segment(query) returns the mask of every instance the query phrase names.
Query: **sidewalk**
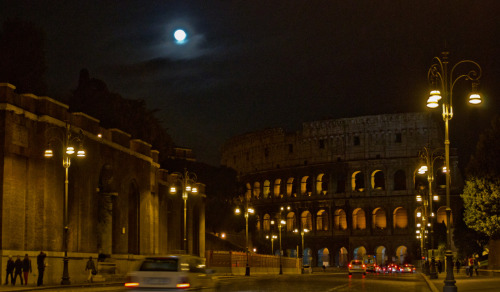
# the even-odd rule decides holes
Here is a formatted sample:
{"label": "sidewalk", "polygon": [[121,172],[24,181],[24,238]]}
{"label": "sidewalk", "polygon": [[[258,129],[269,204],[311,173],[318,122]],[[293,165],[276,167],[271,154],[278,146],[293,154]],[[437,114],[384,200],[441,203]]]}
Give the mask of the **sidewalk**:
{"label": "sidewalk", "polygon": [[33,284],[25,286],[21,286],[19,283],[14,286],[10,285],[0,285],[0,291],[35,291],[40,290],[42,291],[47,290],[51,290],[65,288],[71,288],[94,287],[117,286],[123,286],[124,282],[96,282],[92,283],[79,283],[68,285],[52,285],[34,286]]}
{"label": "sidewalk", "polygon": [[[464,269],[462,269],[458,275],[454,270],[454,278],[456,282],[457,290],[461,292],[464,291],[497,291],[498,287],[500,287],[500,276],[500,271],[480,270],[479,276],[476,276],[476,274],[472,277],[467,276]],[[427,283],[431,291],[434,292],[443,291],[445,277],[447,273],[443,272],[438,275],[438,279],[431,279],[423,273],[421,273],[422,276]],[[492,281],[495,288],[495,290],[490,290],[491,286]],[[475,287],[477,289],[471,290],[471,286]],[[482,289],[481,285],[485,285]]]}

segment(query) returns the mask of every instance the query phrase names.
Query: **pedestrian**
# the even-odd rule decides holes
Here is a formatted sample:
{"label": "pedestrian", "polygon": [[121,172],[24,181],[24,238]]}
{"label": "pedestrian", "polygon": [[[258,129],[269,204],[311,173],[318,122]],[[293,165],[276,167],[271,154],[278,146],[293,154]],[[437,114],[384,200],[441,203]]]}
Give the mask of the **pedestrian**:
{"label": "pedestrian", "polygon": [[37,282],[37,286],[39,286],[43,285],[43,276],[45,269],[45,261],[46,255],[42,250],[39,255],[37,257],[38,278]]}
{"label": "pedestrian", "polygon": [[473,260],[471,257],[468,261],[469,275],[471,277],[473,277],[474,268],[473,265]]}
{"label": "pedestrian", "polygon": [[476,276],[480,275],[478,273],[479,262],[477,258],[475,258],[473,262],[473,266],[476,273]]}
{"label": "pedestrian", "polygon": [[18,274],[21,282],[21,285],[23,285],[23,281],[22,272],[23,264],[19,255],[18,255],[16,260],[14,264],[15,265],[14,278],[12,284],[13,285],[15,285],[17,278]]}
{"label": "pedestrian", "polygon": [[459,260],[457,259],[455,263],[455,266],[457,270],[457,275],[459,273],[460,267],[461,265]]}
{"label": "pedestrian", "polygon": [[8,285],[8,278],[10,274],[10,279],[12,284],[13,282],[13,274],[15,266],[14,259],[13,261],[12,256],[9,256],[9,258],[7,262],[6,272],[5,285]]}
{"label": "pedestrian", "polygon": [[442,264],[441,260],[438,260],[437,267],[438,265],[438,273],[441,273],[442,271]]}
{"label": "pedestrian", "polygon": [[88,278],[87,280],[88,282],[92,282],[93,280],[93,275],[95,275],[97,274],[97,270],[96,269],[95,264],[91,256],[90,256],[88,261],[87,262],[85,270],[89,272]]}
{"label": "pedestrian", "polygon": [[28,277],[29,273],[32,273],[32,268],[31,261],[29,258],[28,254],[25,254],[25,257],[22,262],[23,264],[23,271],[24,281],[24,285],[27,285],[28,281]]}

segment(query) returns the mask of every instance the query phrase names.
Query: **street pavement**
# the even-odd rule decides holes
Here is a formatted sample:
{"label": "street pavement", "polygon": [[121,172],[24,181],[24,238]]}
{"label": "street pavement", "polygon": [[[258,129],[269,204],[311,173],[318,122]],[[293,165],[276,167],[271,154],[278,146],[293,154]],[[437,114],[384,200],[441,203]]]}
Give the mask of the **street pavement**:
{"label": "street pavement", "polygon": [[[457,274],[454,270],[454,278],[456,282],[457,290],[459,292],[484,292],[495,291],[495,292],[500,290],[500,271],[480,271],[479,276],[475,275],[471,277],[466,276],[464,269],[460,269],[462,270]],[[445,277],[447,273],[443,272],[438,275],[438,279],[429,279],[429,277],[422,273],[422,275],[428,284],[432,292],[443,291]]]}

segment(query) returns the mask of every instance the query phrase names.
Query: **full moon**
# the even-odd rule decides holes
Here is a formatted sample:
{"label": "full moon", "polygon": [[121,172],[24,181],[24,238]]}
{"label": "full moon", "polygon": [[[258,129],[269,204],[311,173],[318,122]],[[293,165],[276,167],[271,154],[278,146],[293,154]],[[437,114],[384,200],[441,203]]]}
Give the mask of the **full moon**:
{"label": "full moon", "polygon": [[179,29],[174,32],[174,36],[175,40],[179,43],[181,43],[185,42],[186,38],[187,35],[185,31],[181,29]]}

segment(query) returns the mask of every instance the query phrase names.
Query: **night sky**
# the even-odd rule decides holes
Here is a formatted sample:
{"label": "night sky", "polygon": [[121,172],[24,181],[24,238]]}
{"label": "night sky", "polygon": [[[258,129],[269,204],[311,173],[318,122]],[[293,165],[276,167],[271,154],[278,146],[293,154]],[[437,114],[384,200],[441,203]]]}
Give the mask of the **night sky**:
{"label": "night sky", "polygon": [[[270,127],[282,127],[289,131],[298,130],[305,121],[389,113],[424,111],[428,93],[427,71],[435,57],[447,48],[452,63],[464,59],[476,60],[483,69],[480,90],[486,101],[478,110],[464,109],[470,85],[463,81],[454,92],[455,116],[451,123],[452,146],[478,131],[499,108],[500,84],[500,1],[432,0],[323,1],[301,0],[232,1],[226,0],[183,1],[37,0],[3,0],[0,9],[0,21],[11,17],[33,22],[46,32],[47,79],[50,97],[64,96],[77,86],[79,70],[87,67],[91,76],[103,80],[112,91],[130,99],[144,99],[150,109],[159,109],[157,116],[162,120],[177,145],[193,148],[199,161],[218,165],[222,142],[233,136]],[[176,28],[185,28],[189,40],[181,45],[174,42],[173,33]]]}

